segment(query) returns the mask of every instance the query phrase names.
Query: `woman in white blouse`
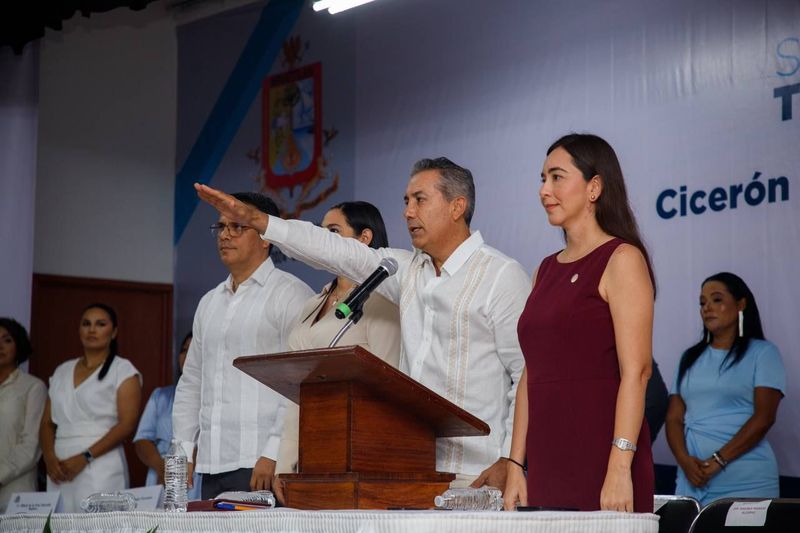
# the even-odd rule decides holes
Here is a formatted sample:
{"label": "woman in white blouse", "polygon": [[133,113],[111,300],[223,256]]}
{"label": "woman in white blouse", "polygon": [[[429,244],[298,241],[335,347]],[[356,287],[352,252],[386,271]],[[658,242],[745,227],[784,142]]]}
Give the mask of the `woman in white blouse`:
{"label": "woman in white blouse", "polygon": [[104,304],[92,304],[83,311],[79,331],[84,355],[61,364],[50,379],[50,392],[41,421],[40,432],[42,451],[47,470],[48,491],[60,490],[65,512],[80,512],[80,501],[93,493],[122,490],[128,487],[127,465],[122,444],[135,431],[140,408],[141,394],[141,375],[129,361],[117,355],[117,316],[112,308]]}
{"label": "woman in white blouse", "polygon": [[26,362],[33,351],[26,331],[22,325],[10,318],[0,318],[0,513],[4,512],[11,495],[16,492],[29,492],[37,490],[36,482],[37,474],[36,467],[40,454],[38,428],[45,402],[47,391],[45,384],[39,379],[18,368],[21,363]]}
{"label": "woman in white blouse", "polygon": [[[346,299],[356,286],[356,282],[339,275],[308,301],[300,315],[300,321],[290,333],[288,344],[289,350],[301,350],[318,348],[327,346],[345,322],[335,317],[334,310],[337,305]],[[339,342],[339,346],[360,345],[394,367],[398,367],[400,352],[400,332],[399,311],[397,306],[374,291],[364,305],[362,319],[345,334]],[[370,203],[359,201],[338,203],[327,212],[322,222],[323,227],[342,236],[356,239],[375,249],[389,247],[384,222],[378,209]],[[276,474],[294,472],[298,457],[299,408],[293,402],[287,408],[285,423],[280,445]],[[274,484],[280,500],[280,487]]]}

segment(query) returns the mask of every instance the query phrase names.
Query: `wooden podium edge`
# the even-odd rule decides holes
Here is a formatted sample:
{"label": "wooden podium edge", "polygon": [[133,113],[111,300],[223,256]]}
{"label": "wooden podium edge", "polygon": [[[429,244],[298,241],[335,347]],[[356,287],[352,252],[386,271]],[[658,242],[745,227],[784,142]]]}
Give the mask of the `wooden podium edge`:
{"label": "wooden podium edge", "polygon": [[[336,366],[337,360],[353,356],[363,365],[371,368],[359,378],[369,377],[365,385],[372,388],[377,396],[383,395],[387,389],[381,390],[381,382],[394,381],[398,388],[404,389],[401,394],[392,395],[406,403],[413,404],[414,409],[436,429],[436,438],[450,437],[486,436],[490,434],[490,428],[487,423],[395,368],[381,360],[360,346],[347,346],[333,348],[304,350],[271,354],[243,356],[235,358],[232,365],[295,403],[299,404],[300,385],[307,383],[346,381],[354,377],[355,373],[347,374],[349,369],[342,365]],[[264,365],[278,366],[282,363],[299,366],[305,364],[309,366],[302,380],[298,383],[282,380],[271,374],[264,374]],[[431,415],[436,413],[447,413],[459,421],[458,425],[447,430],[441,427],[441,419]],[[323,363],[327,363],[324,374],[319,371]],[[328,377],[333,372],[340,372],[345,375]],[[396,399],[390,396],[388,400]]]}

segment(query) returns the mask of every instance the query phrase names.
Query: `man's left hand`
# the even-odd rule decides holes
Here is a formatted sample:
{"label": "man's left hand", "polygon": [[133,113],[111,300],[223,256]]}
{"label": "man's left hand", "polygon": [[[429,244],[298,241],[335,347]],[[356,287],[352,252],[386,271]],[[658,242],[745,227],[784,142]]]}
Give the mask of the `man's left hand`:
{"label": "man's left hand", "polygon": [[469,487],[478,488],[485,485],[499,489],[504,492],[506,483],[507,473],[507,459],[502,457],[501,458],[482,472],[478,477]]}
{"label": "man's left hand", "polygon": [[275,472],[276,462],[266,457],[261,456],[257,461],[254,467],[250,483],[250,490],[271,490],[272,482]]}

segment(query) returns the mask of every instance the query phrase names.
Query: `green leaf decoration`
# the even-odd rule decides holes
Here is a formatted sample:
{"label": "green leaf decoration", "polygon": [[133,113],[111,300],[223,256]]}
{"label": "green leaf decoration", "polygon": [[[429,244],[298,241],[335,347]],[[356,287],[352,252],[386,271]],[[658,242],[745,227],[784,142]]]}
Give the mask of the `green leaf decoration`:
{"label": "green leaf decoration", "polygon": [[52,533],[51,525],[51,521],[52,509],[48,514],[45,525],[44,526],[43,533]]}
{"label": "green leaf decoration", "polygon": [[146,532],[147,533],[156,533],[158,529],[159,526],[157,524],[156,526]]}

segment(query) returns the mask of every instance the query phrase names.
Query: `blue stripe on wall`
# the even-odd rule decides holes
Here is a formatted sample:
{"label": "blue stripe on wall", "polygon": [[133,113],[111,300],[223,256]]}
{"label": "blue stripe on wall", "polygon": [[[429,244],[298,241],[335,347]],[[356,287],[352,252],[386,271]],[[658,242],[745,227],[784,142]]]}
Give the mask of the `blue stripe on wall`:
{"label": "blue stripe on wall", "polygon": [[234,68],[188,156],[176,176],[175,191],[174,245],[178,243],[199,201],[192,185],[196,182],[209,184],[250,107],[260,90],[263,79],[268,74],[286,39],[300,14],[305,0],[271,0],[263,9],[259,19]]}

